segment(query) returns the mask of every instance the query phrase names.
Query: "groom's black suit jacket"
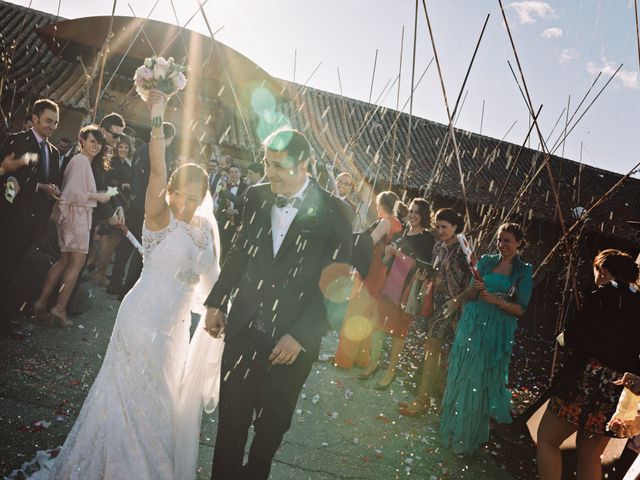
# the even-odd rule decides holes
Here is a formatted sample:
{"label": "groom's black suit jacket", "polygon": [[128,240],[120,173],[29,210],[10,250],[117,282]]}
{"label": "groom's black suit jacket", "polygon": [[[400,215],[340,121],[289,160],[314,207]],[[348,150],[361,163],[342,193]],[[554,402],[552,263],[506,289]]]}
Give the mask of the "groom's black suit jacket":
{"label": "groom's black suit jacket", "polygon": [[263,321],[267,335],[273,336],[274,342],[285,334],[291,335],[309,352],[317,351],[322,337],[327,328],[326,312],[319,283],[323,270],[332,263],[350,263],[352,250],[351,223],[353,214],[345,203],[326,192],[311,178],[299,210],[291,225],[275,258],[273,252],[271,229],[271,213],[274,196],[268,183],[257,185],[248,189],[239,234],[223,266],[218,280],[205,303],[209,307],[217,307],[226,312],[229,299],[232,304],[227,316],[226,337],[229,341],[259,316]]}

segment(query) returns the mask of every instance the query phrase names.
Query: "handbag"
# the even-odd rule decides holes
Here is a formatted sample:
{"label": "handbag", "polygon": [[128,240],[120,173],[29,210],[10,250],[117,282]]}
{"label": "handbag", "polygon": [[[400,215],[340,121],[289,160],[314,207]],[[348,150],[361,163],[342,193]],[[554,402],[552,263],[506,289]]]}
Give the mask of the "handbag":
{"label": "handbag", "polygon": [[407,294],[403,297],[404,312],[412,316],[429,317],[433,311],[433,280],[420,281],[415,274],[410,286],[407,290]]}

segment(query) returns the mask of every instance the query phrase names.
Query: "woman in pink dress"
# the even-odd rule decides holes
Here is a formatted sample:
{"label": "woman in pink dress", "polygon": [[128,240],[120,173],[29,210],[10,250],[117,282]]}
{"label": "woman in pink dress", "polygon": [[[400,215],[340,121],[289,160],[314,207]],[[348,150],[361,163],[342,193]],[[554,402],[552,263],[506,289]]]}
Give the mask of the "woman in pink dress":
{"label": "woman in pink dress", "polygon": [[[97,125],[90,125],[82,128],[79,134],[80,152],[71,159],[64,173],[61,200],[54,206],[53,217],[56,222],[60,252],[60,257],[47,274],[42,291],[34,306],[35,317],[41,320],[49,320],[52,325],[57,322],[61,327],[68,327],[72,325],[66,314],[66,307],[80,272],[84,266],[89,248],[89,235],[93,210],[97,202],[106,203],[111,197],[103,192],[97,192],[91,166],[93,159],[100,156],[105,141]],[[60,283],[60,287],[56,303],[47,314],[47,308],[50,296]]]}

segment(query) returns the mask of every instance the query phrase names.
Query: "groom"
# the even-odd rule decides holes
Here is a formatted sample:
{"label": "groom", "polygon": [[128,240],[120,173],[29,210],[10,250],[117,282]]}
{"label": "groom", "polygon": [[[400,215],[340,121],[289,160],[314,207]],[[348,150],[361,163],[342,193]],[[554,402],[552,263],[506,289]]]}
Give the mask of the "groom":
{"label": "groom", "polygon": [[[247,191],[241,229],[218,279],[207,300],[206,330],[215,337],[225,330],[225,348],[222,361],[218,429],[212,469],[212,480],[268,479],[272,460],[290,424],[299,393],[318,355],[322,335],[327,328],[326,314],[319,282],[322,271],[332,263],[351,263],[351,213],[347,205],[321,188],[307,173],[310,151],[309,143],[299,131],[281,128],[265,140],[265,170],[268,183],[256,185]],[[248,432],[253,419],[255,434],[245,466],[243,461]]]}

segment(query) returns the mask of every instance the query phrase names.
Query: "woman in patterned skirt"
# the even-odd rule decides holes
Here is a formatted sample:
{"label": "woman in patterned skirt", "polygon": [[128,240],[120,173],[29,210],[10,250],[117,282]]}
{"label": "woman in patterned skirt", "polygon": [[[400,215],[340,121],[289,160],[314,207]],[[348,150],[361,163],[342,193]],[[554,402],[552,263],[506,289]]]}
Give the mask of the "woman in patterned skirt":
{"label": "woman in patterned skirt", "polygon": [[427,338],[425,342],[425,355],[422,373],[415,401],[408,406],[400,405],[399,412],[404,415],[413,416],[428,410],[430,403],[430,396],[434,396],[436,388],[442,380],[445,373],[443,358],[454,337],[455,327],[460,313],[451,311],[445,312],[444,306],[449,300],[457,298],[469,284],[471,277],[471,271],[465,255],[457,238],[457,234],[462,233],[464,226],[464,218],[451,208],[438,209],[433,218],[433,226],[436,231],[439,241],[434,245],[432,257],[433,265],[436,270],[433,288],[433,312],[427,319]]}
{"label": "woman in patterned skirt", "polygon": [[594,261],[594,276],[597,289],[585,297],[582,307],[573,319],[568,320],[564,333],[564,341],[571,354],[564,368],[556,377],[549,405],[539,425],[537,459],[539,478],[543,480],[557,480],[561,478],[562,466],[560,446],[566,438],[577,431],[578,480],[600,479],[602,474],[600,457],[609,441],[611,433],[607,431],[607,423],[615,411],[622,388],[616,381],[622,379],[625,372],[640,376],[640,323],[638,316],[640,309],[640,294],[637,287],[638,275],[638,266],[630,256],[618,250],[608,249],[598,254]]}

